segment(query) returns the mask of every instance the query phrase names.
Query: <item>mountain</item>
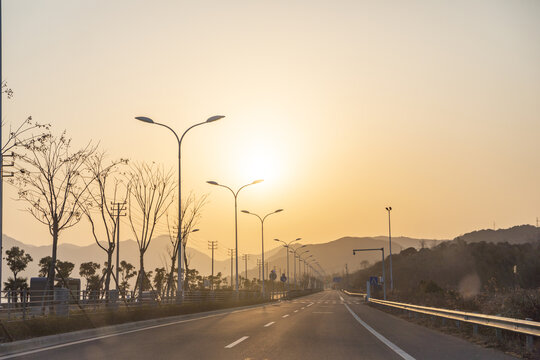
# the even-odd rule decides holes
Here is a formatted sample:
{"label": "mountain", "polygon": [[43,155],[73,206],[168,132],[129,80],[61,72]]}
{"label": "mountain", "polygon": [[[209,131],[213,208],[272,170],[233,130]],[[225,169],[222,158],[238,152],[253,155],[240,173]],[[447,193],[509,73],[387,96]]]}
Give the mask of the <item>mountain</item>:
{"label": "mountain", "polygon": [[483,242],[498,243],[505,242],[512,244],[518,244],[531,243],[540,240],[540,228],[530,225],[521,225],[519,226],[515,226],[511,228],[494,230],[490,229],[475,231],[459,236],[455,240],[459,239],[468,243]]}
{"label": "mountain", "polygon": [[[388,237],[381,236],[373,238],[346,237],[323,244],[307,244],[302,251],[309,250],[306,256],[313,254],[327,273],[340,272],[344,270],[345,264],[348,264],[349,271],[359,269],[362,261],[366,260],[371,263],[380,259],[380,253],[374,252],[362,252],[353,257],[352,248],[358,248],[385,247],[385,254],[388,254]],[[82,262],[93,261],[102,264],[106,261],[106,253],[95,244],[83,246],[67,243],[60,243],[58,247],[58,259],[72,261],[75,265],[72,276],[77,277],[79,267]],[[23,243],[4,234],[3,239],[3,247],[4,251],[14,246],[21,247],[35,259],[20,276],[26,277],[38,276],[38,263],[41,258],[51,254],[51,246],[36,246]],[[160,236],[153,239],[145,255],[145,270],[153,270],[157,267],[169,267],[168,255],[169,241],[167,236]],[[211,271],[211,257],[207,254],[188,246],[187,252],[189,268],[195,268],[203,275],[209,275]],[[284,247],[278,247],[265,252],[265,262],[269,265],[269,269],[274,269],[278,272],[286,273],[286,253]],[[137,243],[133,240],[120,241],[120,259],[128,261],[138,268],[139,262]],[[403,237],[395,237],[393,241],[393,253],[398,253],[403,249],[411,246],[419,248],[426,244],[430,246],[435,240],[414,239]],[[230,276],[231,266],[230,258],[223,260],[214,260],[214,273],[222,272],[225,277]],[[261,253],[256,254],[249,254],[248,269],[248,278],[259,277],[259,272],[256,262]],[[11,273],[4,260],[2,266],[4,282]],[[245,262],[239,258],[239,269],[240,275],[245,277]],[[289,258],[290,268],[290,277],[294,276],[294,264],[292,254]],[[117,263],[113,256],[113,264]],[[298,276],[301,269],[297,269]],[[303,246],[299,243],[296,247]],[[235,266],[233,261],[233,271]]]}

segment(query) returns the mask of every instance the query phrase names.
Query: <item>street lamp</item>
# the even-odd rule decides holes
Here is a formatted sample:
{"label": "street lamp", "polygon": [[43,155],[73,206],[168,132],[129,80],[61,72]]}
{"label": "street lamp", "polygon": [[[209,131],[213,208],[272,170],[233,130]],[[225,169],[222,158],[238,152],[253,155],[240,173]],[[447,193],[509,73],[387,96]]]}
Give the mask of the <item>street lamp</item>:
{"label": "street lamp", "polygon": [[274,239],[274,241],[277,241],[283,243],[283,245],[287,250],[287,288],[288,292],[290,289],[290,285],[289,266],[289,247],[293,242],[301,240],[301,238],[296,238],[298,239],[293,240],[288,243],[278,239]]}
{"label": "street lamp", "polygon": [[177,292],[178,294],[177,301],[181,301],[183,296],[182,275],[182,241],[183,243],[182,234],[181,195],[181,144],[183,139],[187,132],[195,127],[220,120],[226,116],[221,115],[217,115],[209,118],[206,121],[195,124],[190,127],[183,133],[181,137],[178,137],[177,133],[169,126],[154,121],[150,118],[141,116],[134,118],[138,120],[146,123],[158,125],[166,128],[172,132],[176,138],[178,143],[178,236],[178,275]]}
{"label": "street lamp", "polygon": [[296,249],[292,248],[293,255],[294,273],[294,281],[295,289],[297,286],[296,267],[296,259],[297,255],[299,257],[297,253],[298,250],[307,246],[305,244],[297,248]]}
{"label": "street lamp", "polygon": [[301,263],[303,260],[305,265],[305,260],[302,259],[301,256],[309,252],[310,251],[306,249],[305,251],[298,254],[298,258],[299,260],[298,265],[299,263],[299,276],[301,280],[302,284],[302,277],[305,276],[305,272],[306,271],[302,272],[302,268]]}
{"label": "street lamp", "polygon": [[386,207],[386,209],[388,213],[388,217],[389,235],[389,253],[390,273],[390,288],[393,293],[393,280],[392,261],[392,257],[391,238],[391,213],[392,207]]}
{"label": "street lamp", "polygon": [[238,296],[239,292],[239,288],[238,269],[238,248],[237,215],[237,198],[240,191],[244,188],[251,185],[257,184],[262,182],[264,180],[256,180],[252,182],[241,187],[235,192],[230,187],[220,184],[215,181],[207,181],[207,183],[213,185],[223,187],[231,191],[234,197],[235,203],[235,244],[236,264],[236,280],[235,289]]}
{"label": "street lamp", "polygon": [[267,214],[263,217],[262,218],[258,215],[254,213],[252,213],[246,210],[242,210],[243,213],[249,214],[257,217],[261,222],[261,231],[262,251],[262,293],[263,299],[265,296],[265,281],[264,260],[264,222],[268,216],[272,215],[273,214],[278,213],[283,211],[283,209],[279,209]]}

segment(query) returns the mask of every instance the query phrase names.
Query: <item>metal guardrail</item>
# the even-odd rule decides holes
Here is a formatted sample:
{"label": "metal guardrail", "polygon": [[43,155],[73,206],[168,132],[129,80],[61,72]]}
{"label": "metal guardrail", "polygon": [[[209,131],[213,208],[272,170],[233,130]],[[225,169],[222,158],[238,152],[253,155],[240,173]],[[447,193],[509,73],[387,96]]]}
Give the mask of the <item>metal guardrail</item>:
{"label": "metal guardrail", "polygon": [[368,301],[375,304],[396,308],[446,319],[454,320],[458,322],[464,322],[473,324],[473,330],[476,335],[478,331],[478,325],[514,332],[526,335],[526,346],[528,350],[532,350],[533,346],[533,337],[540,337],[540,322],[489,315],[437,308],[428,307],[416,305],[369,298]]}
{"label": "metal guardrail", "polygon": [[361,297],[365,298],[366,296],[366,294],[362,293],[356,293],[350,292],[346,290],[342,290],[346,295],[353,296]]}
{"label": "metal guardrail", "polygon": [[[144,291],[141,297],[131,291],[123,293],[113,290],[108,292],[102,291],[84,291],[70,290],[63,288],[55,288],[54,292],[43,290],[21,290],[13,291],[9,290],[0,292],[0,321],[7,321],[25,319],[53,314],[60,316],[67,316],[88,311],[93,313],[134,307],[144,305],[177,304],[177,296],[163,296],[154,291]],[[237,296],[235,291],[225,290],[210,291],[206,290],[186,291],[182,299],[183,304],[222,302],[262,299],[260,291],[240,291]],[[275,300],[288,297],[287,292],[271,292],[266,295],[269,300]]]}

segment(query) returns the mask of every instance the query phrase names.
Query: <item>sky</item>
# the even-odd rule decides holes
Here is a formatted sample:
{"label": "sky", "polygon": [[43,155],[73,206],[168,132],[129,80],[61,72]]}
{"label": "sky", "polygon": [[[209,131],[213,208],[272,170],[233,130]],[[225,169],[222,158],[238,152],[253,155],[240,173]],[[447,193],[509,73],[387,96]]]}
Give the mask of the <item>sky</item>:
{"label": "sky", "polygon": [[[392,235],[447,240],[473,230],[534,224],[540,213],[540,2],[530,1],[469,0],[465,1],[276,1],[24,0],[2,0],[3,79],[15,93],[12,99],[3,98],[3,121],[15,125],[31,115],[38,122],[52,124],[55,134],[65,130],[77,147],[96,142],[112,159],[128,158],[133,162],[155,162],[177,172],[177,142],[166,129],[134,120],[134,116],[148,116],[173,128],[179,133],[217,113],[227,118],[189,131],[182,144],[182,194],[209,195],[191,245],[206,252],[208,240],[218,240],[218,258],[226,257],[226,249],[234,247],[234,199],[227,190],[206,184],[209,179],[236,188],[260,178],[265,182],[245,188],[238,197],[239,209],[264,214],[283,207],[284,211],[269,218],[265,226],[266,249],[276,247],[273,237],[288,241],[301,237],[305,243],[322,243],[346,236],[374,236],[388,234],[387,206],[392,206]],[[46,246],[52,242],[47,228],[24,212],[25,204],[17,200],[16,189],[5,184],[3,233],[27,243]],[[239,213],[239,253],[260,251],[260,225],[254,217]],[[84,222],[60,235],[60,241],[84,245],[92,243],[89,224]],[[126,223],[121,232],[122,240],[133,237]]]}

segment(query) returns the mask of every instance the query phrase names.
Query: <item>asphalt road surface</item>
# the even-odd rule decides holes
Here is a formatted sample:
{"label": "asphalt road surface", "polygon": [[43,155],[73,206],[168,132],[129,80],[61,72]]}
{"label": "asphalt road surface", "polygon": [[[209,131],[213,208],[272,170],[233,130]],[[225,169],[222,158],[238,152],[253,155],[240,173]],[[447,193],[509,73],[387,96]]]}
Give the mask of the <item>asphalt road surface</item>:
{"label": "asphalt road surface", "polygon": [[0,360],[9,358],[24,359],[130,359],[239,359],[243,360],[282,359],[485,359],[495,360],[513,358],[495,350],[484,348],[461,339],[419,326],[365,305],[359,298],[351,297],[336,291],[326,291],[289,301],[218,315],[203,315],[191,320],[156,326],[138,330],[31,351],[18,355],[0,356]]}

